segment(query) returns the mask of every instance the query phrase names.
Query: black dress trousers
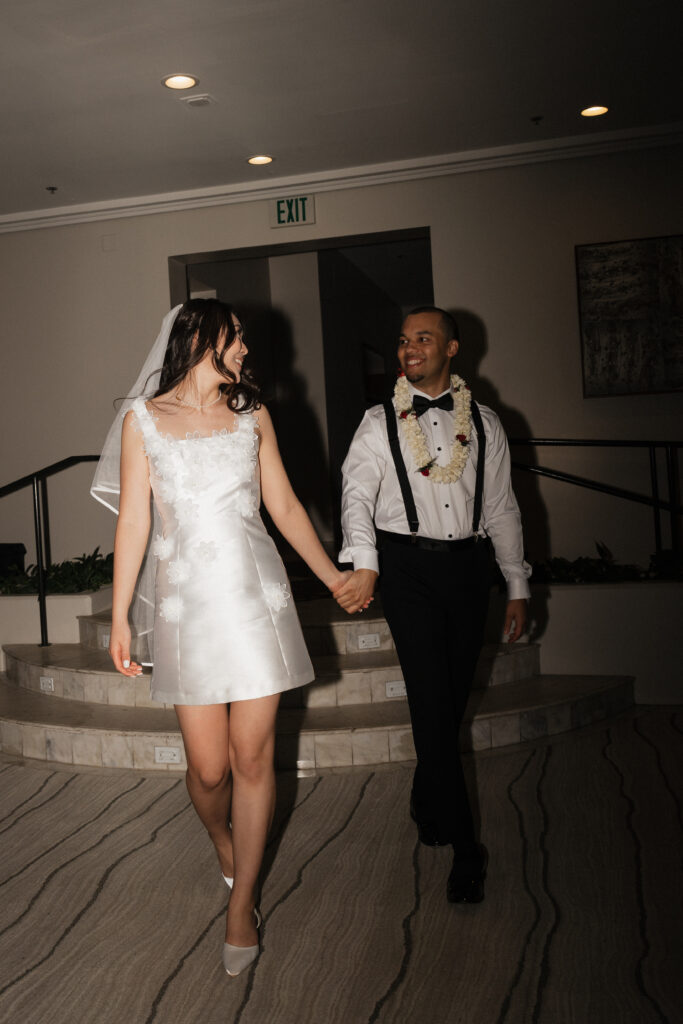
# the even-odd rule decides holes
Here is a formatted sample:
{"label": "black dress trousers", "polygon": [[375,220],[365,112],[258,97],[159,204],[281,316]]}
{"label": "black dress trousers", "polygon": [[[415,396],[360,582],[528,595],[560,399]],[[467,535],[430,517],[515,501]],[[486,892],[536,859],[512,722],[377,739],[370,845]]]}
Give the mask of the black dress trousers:
{"label": "black dress trousers", "polygon": [[417,760],[413,783],[413,799],[417,820],[435,825],[442,843],[452,843],[465,854],[475,841],[472,813],[461,764],[458,735],[483,641],[491,578],[491,565],[488,544],[482,541],[465,548],[431,551],[385,541],[380,551],[380,590],[384,612],[396,646],[406,686]]}

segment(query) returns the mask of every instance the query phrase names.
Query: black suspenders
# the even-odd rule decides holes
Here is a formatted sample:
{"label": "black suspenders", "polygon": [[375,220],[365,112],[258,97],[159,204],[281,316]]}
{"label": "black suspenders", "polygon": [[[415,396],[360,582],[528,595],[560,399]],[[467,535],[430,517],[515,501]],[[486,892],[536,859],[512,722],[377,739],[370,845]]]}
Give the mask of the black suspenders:
{"label": "black suspenders", "polygon": [[416,536],[419,526],[418,516],[404,461],[399,444],[396,415],[392,401],[388,400],[384,405],[389,443],[394,461],[408,521],[411,536]]}
{"label": "black suspenders", "polygon": [[[383,404],[386,420],[388,438],[406,511],[411,536],[416,537],[419,526],[419,522],[413,495],[398,438],[397,420],[392,400],[388,400]],[[478,440],[478,451],[472,529],[473,535],[477,535],[481,516],[485,462],[486,440],[481,414],[476,402],[471,401],[471,413]]]}
{"label": "black suspenders", "polygon": [[477,404],[472,399],[471,404],[471,413],[478,439],[478,456],[476,470],[476,477],[473,513],[473,534],[477,536],[481,515],[483,492],[486,445],[486,438],[480,411]]}

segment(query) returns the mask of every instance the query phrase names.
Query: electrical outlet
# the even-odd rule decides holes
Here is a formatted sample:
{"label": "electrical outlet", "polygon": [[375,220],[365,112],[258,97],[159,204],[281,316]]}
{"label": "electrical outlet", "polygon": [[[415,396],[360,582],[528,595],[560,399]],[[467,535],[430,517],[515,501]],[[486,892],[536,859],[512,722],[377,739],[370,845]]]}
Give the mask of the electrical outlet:
{"label": "electrical outlet", "polygon": [[54,692],[54,681],[52,677],[40,676],[40,687],[41,691],[46,692]]}
{"label": "electrical outlet", "polygon": [[154,746],[155,763],[160,764],[181,764],[181,751],[179,747],[172,747]]}
{"label": "electrical outlet", "polygon": [[101,636],[101,647],[107,650],[109,649],[110,641],[110,633],[102,633]]}
{"label": "electrical outlet", "polygon": [[378,633],[367,633],[369,634],[359,635],[358,640],[358,644],[359,650],[365,650],[379,648],[380,644],[380,637]]}
{"label": "electrical outlet", "polygon": [[387,698],[391,698],[406,697],[406,688],[403,680],[398,680],[394,681],[386,681],[386,694]]}

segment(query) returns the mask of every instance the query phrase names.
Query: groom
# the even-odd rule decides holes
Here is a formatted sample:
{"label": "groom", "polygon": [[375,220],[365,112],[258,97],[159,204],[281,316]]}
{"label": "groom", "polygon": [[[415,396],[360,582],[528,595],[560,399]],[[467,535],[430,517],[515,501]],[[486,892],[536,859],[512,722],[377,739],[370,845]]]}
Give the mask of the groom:
{"label": "groom", "polygon": [[504,631],[510,641],[516,641],[524,631],[530,569],[524,560],[519,510],[511,487],[509,451],[501,423],[493,411],[474,402],[464,381],[448,372],[458,348],[457,329],[453,316],[434,306],[414,308],[403,322],[397,353],[401,371],[391,402],[368,409],[355,435],[342,468],[343,477],[341,562],[353,562],[354,574],[334,596],[347,612],[361,611],[373,594],[378,577],[384,613],[391,629],[405,681],[417,758],[409,807],[422,843],[432,846],[452,844],[455,856],[446,888],[450,902],[481,902],[489,854],[477,839],[459,752],[458,735],[482,645],[491,575],[489,537],[509,591]]}

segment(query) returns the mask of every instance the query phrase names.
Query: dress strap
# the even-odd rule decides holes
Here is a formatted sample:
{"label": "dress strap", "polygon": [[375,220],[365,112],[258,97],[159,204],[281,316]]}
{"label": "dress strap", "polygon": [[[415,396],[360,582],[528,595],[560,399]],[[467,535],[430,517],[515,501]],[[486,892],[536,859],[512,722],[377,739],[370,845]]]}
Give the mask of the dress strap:
{"label": "dress strap", "polygon": [[253,412],[240,413],[239,411],[235,411],[236,420],[237,420],[234,432],[250,432],[255,430],[257,425],[256,417]]}
{"label": "dress strap", "polygon": [[158,433],[153,415],[148,411],[145,401],[143,397],[140,396],[133,401],[131,406],[137,426],[145,440],[153,439]]}

